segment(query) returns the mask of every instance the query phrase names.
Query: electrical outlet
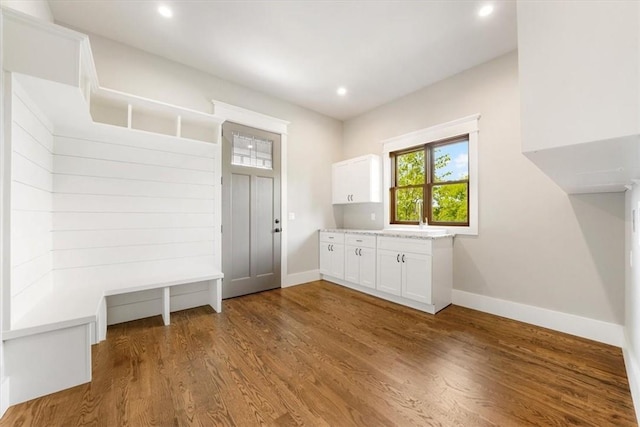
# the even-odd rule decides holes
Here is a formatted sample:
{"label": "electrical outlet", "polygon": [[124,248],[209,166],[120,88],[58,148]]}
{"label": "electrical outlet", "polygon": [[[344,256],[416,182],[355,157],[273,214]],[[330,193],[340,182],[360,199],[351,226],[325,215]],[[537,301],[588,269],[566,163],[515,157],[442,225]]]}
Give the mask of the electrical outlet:
{"label": "electrical outlet", "polygon": [[293,212],[289,212],[288,217],[289,220],[295,220],[295,213]]}
{"label": "electrical outlet", "polygon": [[373,222],[376,218],[376,217],[375,213],[372,213],[371,212],[370,217]]}

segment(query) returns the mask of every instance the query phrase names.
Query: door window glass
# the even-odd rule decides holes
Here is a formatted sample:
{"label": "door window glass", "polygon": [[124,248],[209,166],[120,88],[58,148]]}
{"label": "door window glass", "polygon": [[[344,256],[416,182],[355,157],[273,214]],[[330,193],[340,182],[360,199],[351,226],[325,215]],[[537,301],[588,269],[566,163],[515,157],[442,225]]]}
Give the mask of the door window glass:
{"label": "door window glass", "polygon": [[272,169],[272,159],[273,141],[266,139],[257,138],[253,136],[243,135],[239,133],[234,133],[232,139],[233,143],[232,152],[232,164],[242,166],[246,166],[267,169]]}

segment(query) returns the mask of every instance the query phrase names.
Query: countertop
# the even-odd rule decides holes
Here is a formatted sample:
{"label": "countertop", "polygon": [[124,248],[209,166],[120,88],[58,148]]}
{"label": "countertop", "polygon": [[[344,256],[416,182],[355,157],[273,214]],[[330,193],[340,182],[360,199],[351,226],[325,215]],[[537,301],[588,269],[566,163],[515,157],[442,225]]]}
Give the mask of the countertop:
{"label": "countertop", "polygon": [[425,230],[396,230],[392,229],[382,230],[346,229],[319,229],[320,232],[348,233],[353,234],[372,235],[377,236],[394,237],[415,239],[432,240],[446,238],[452,238],[456,235],[451,233],[445,234],[438,234]]}

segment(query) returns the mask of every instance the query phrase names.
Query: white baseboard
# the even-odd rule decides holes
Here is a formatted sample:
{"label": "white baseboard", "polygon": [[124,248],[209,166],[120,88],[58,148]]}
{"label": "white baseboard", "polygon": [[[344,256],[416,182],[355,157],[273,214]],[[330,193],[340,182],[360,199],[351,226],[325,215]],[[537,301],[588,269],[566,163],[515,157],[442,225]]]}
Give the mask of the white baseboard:
{"label": "white baseboard", "polygon": [[633,352],[626,344],[623,348],[623,353],[626,371],[628,380],[637,420],[640,420],[640,367],[636,358]]}
{"label": "white baseboard", "polygon": [[514,302],[454,289],[452,297],[453,304],[539,326],[619,347],[624,347],[624,329],[622,325],[615,324],[529,305]]}
{"label": "white baseboard", "polygon": [[297,285],[314,281],[320,280],[320,275],[319,270],[310,270],[304,272],[289,274],[283,282],[282,287],[283,288],[289,287]]}

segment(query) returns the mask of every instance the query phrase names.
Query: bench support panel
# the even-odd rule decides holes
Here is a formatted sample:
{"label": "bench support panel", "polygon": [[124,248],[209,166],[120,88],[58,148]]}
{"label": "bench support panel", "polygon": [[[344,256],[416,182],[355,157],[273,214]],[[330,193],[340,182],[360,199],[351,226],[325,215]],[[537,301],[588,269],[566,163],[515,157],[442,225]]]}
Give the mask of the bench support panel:
{"label": "bench support panel", "polygon": [[82,384],[91,381],[91,322],[83,325],[12,339],[4,342],[4,349],[6,374],[10,379],[9,404],[14,405],[38,397]]}
{"label": "bench support panel", "polygon": [[222,279],[218,279],[210,280],[209,285],[210,306],[218,313],[222,313]]}
{"label": "bench support panel", "polygon": [[162,291],[162,315],[165,327],[166,326],[170,325],[170,287],[165,287]]}

